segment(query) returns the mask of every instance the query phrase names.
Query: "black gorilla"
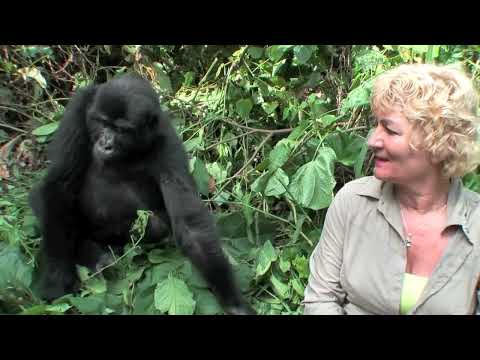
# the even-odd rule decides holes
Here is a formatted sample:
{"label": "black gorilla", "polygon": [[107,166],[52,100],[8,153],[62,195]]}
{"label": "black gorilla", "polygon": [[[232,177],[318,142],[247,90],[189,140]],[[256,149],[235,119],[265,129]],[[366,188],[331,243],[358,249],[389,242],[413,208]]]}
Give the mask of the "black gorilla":
{"label": "black gorilla", "polygon": [[123,245],[129,238],[129,230],[138,209],[151,210],[154,214],[147,225],[146,240],[159,240],[170,232],[184,253],[201,272],[228,314],[249,314],[253,312],[235,283],[232,270],[222,251],[211,215],[200,199],[193,179],[188,170],[186,153],[180,140],[165,115],[161,112],[158,97],[149,83],[136,74],[127,74],[116,77],[103,85],[93,85],[77,92],[66,108],[62,122],[48,150],[50,163],[46,177],[30,193],[30,203],[35,215],[39,218],[43,238],[40,250],[39,285],[40,297],[50,300],[74,291],[77,283],[75,264],[94,267],[103,261],[105,245]]}

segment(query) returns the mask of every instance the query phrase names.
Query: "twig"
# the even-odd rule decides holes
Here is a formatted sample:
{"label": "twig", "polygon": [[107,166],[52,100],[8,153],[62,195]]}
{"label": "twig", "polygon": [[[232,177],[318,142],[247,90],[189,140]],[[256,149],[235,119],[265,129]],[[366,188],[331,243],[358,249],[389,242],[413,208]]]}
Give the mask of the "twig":
{"label": "twig", "polygon": [[243,167],[235,173],[232,177],[225,179],[225,182],[221,189],[217,191],[217,194],[211,199],[214,200],[218,195],[222,194],[221,193],[231,181],[242,173],[255,158],[256,156],[268,140],[270,140],[273,135],[273,133],[269,133],[262,141],[258,146],[257,148],[249,160],[245,163]]}
{"label": "twig", "polygon": [[5,124],[1,122],[0,123],[0,127],[2,127],[17,131],[18,132],[20,132],[25,134],[29,133],[27,131],[23,130],[7,124]]}
{"label": "twig", "polygon": [[243,125],[234,122],[226,119],[221,119],[221,121],[225,122],[231,125],[255,132],[259,132],[271,134],[286,133],[292,132],[294,130],[293,128],[277,129],[271,129],[273,130],[265,129],[253,128]]}
{"label": "twig", "polygon": [[256,132],[253,130],[246,132],[234,137],[220,141],[205,148],[205,151],[207,151],[223,143],[229,142],[236,139],[249,135]]}
{"label": "twig", "polygon": [[0,109],[4,109],[4,110],[16,112],[30,119],[31,120],[36,120],[32,116],[24,112],[11,107],[3,106],[0,105]]}

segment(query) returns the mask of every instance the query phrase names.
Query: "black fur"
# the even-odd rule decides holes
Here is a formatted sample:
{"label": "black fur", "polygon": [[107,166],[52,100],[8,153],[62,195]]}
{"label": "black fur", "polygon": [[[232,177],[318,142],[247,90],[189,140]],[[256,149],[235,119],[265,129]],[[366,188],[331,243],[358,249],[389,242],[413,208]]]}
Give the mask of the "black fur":
{"label": "black fur", "polygon": [[50,163],[46,177],[30,193],[30,204],[40,223],[43,237],[40,250],[40,295],[48,301],[73,291],[77,282],[75,263],[93,267],[101,263],[104,255],[103,248],[108,244],[120,246],[128,240],[128,231],[135,217],[137,209],[151,210],[154,214],[147,227],[146,240],[158,240],[170,233],[185,254],[202,273],[227,313],[247,314],[252,312],[235,283],[232,270],[222,251],[212,217],[199,198],[194,180],[188,171],[186,154],[180,140],[160,107],[156,93],[148,82],[136,74],[127,74],[115,78],[105,84],[91,86],[80,91],[69,102],[60,126],[48,150]]}

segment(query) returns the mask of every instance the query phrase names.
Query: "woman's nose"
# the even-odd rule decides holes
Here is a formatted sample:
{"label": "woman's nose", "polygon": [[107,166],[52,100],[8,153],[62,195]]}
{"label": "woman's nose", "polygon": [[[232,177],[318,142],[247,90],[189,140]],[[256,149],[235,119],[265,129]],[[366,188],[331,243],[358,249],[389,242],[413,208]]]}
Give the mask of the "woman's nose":
{"label": "woman's nose", "polygon": [[374,130],[369,138],[367,143],[369,148],[376,149],[380,148],[383,146],[383,142],[380,135],[378,129],[378,125]]}

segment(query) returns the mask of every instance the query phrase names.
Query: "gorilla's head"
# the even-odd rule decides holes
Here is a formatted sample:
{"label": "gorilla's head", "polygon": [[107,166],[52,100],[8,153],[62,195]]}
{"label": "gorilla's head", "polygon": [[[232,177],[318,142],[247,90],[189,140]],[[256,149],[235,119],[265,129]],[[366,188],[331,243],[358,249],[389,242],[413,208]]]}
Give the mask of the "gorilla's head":
{"label": "gorilla's head", "polygon": [[92,149],[94,158],[101,162],[112,162],[124,160],[125,158],[138,156],[149,151],[157,135],[160,118],[158,98],[147,81],[134,74],[127,74],[119,76],[104,84],[98,86],[93,100],[87,112],[87,126],[90,138],[93,145]]}

